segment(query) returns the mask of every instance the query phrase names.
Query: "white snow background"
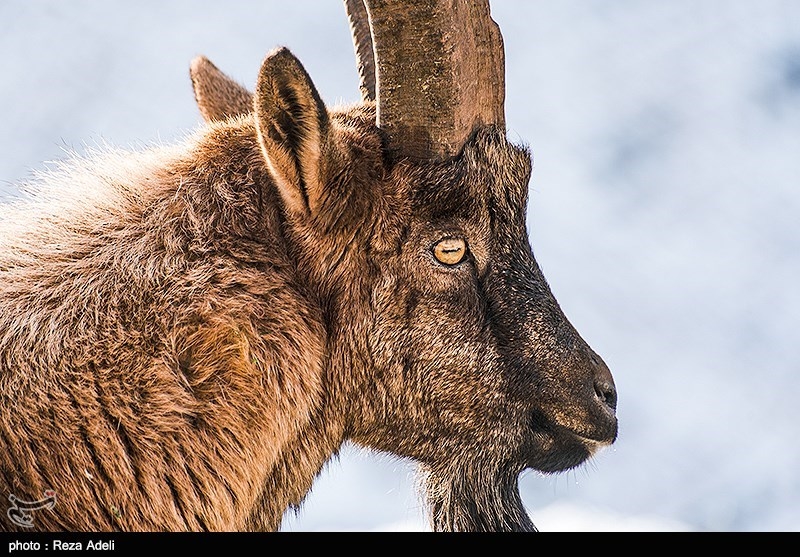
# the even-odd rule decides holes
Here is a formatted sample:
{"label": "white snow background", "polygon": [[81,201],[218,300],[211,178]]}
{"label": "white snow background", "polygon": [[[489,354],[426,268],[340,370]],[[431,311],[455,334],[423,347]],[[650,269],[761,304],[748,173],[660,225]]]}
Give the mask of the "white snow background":
{"label": "white snow background", "polygon": [[[535,161],[528,221],[535,255],[568,318],[613,370],[619,393],[619,442],[577,470],[551,477],[529,472],[520,480],[524,500],[537,526],[544,531],[800,531],[800,112],[800,3],[795,0],[641,0],[589,1],[492,0],[492,12],[504,35],[506,49],[507,121],[511,140],[531,146]],[[264,54],[284,44],[301,59],[328,104],[356,102],[358,82],[346,16],[340,0],[169,0],[109,1],[2,0],[0,8],[0,197],[13,198],[16,184],[49,162],[103,142],[134,149],[156,142],[173,143],[201,125],[188,74],[189,60],[201,53],[251,89]],[[324,471],[300,512],[288,515],[282,530],[420,530],[426,528],[410,462],[348,446]]]}

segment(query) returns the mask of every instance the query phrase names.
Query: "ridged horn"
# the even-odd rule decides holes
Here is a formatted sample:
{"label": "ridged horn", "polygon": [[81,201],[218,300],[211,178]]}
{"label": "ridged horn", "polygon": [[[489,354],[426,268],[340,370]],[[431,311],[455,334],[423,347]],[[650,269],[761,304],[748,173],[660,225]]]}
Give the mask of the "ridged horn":
{"label": "ridged horn", "polygon": [[376,97],[375,84],[375,70],[373,45],[367,10],[363,0],[344,0],[352,34],[357,66],[360,78],[360,89],[363,101],[375,101]]}
{"label": "ridged horn", "polygon": [[489,125],[505,128],[505,64],[502,35],[496,23],[491,19],[489,0],[344,0],[352,30],[365,99],[372,98],[372,83],[377,107],[377,125],[387,133],[391,146],[399,155],[416,159],[446,158],[456,155],[476,128]]}

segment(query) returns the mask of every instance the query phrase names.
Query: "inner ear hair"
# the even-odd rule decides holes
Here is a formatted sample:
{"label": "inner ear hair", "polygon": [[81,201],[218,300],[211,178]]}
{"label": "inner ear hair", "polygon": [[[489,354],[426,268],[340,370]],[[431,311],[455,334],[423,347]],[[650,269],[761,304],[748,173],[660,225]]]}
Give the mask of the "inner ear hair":
{"label": "inner ear hair", "polygon": [[309,76],[297,58],[287,48],[279,48],[268,55],[261,67],[255,93],[254,104],[259,141],[264,156],[288,211],[308,215],[315,214],[325,186],[322,176],[323,158],[329,130],[329,119],[327,110]]}

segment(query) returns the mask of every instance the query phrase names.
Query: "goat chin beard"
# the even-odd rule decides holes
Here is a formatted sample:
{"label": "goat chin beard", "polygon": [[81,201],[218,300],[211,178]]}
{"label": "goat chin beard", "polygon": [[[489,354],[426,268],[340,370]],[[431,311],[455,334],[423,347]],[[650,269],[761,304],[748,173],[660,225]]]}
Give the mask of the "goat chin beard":
{"label": "goat chin beard", "polygon": [[454,463],[445,467],[420,465],[420,480],[427,506],[430,526],[435,532],[535,532],[537,529],[526,512],[519,491],[519,471],[494,467],[480,467]]}

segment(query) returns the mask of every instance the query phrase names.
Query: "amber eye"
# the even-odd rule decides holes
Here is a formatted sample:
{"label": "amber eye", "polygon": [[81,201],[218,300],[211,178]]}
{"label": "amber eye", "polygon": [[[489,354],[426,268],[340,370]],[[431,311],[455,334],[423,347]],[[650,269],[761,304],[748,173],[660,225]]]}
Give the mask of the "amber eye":
{"label": "amber eye", "polygon": [[467,248],[465,240],[458,238],[450,238],[439,241],[433,248],[433,252],[435,257],[440,263],[451,266],[460,263],[465,257],[467,252]]}

